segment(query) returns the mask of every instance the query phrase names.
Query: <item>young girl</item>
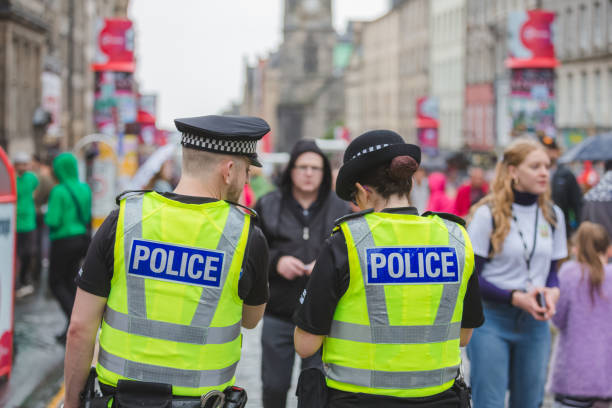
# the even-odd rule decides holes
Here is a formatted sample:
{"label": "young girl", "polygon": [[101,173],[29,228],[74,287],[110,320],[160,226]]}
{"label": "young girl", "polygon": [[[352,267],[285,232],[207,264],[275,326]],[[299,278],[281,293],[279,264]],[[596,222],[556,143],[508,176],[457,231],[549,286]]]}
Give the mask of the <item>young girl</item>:
{"label": "young girl", "polygon": [[606,231],[601,225],[584,221],[575,234],[575,243],[577,250],[577,260],[564,263],[559,273],[561,295],[557,307],[557,314],[551,319],[560,331],[555,356],[555,362],[552,377],[551,391],[555,394],[556,408],[569,407],[608,407],[612,394],[612,320],[612,265],[607,264],[606,251],[611,241]]}
{"label": "young girl", "polygon": [[510,391],[509,408],[539,408],[543,400],[550,346],[550,334],[548,321],[554,313],[559,291],[557,287],[556,260],[566,258],[567,252],[563,212],[550,201],[549,174],[550,161],[541,144],[530,140],[517,140],[504,151],[503,159],[498,163],[490,193],[478,203],[468,230],[475,255],[475,270],[478,276],[484,305],[485,322],[483,326],[475,330],[467,350],[471,363],[471,380],[474,408],[505,408],[506,389]]}

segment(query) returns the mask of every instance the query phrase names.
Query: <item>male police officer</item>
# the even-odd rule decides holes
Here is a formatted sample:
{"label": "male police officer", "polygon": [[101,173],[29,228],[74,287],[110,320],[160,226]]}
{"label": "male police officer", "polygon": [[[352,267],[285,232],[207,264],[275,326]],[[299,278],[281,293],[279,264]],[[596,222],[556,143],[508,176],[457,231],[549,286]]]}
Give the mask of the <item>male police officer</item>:
{"label": "male police officer", "polygon": [[240,357],[241,341],[240,326],[253,329],[262,317],[268,296],[267,275],[268,247],[261,231],[253,225],[251,217],[230,203],[238,200],[248,177],[249,165],[261,166],[256,157],[256,142],[269,132],[268,124],[263,119],[248,117],[205,116],[175,120],[175,124],[182,133],[183,158],[181,179],[173,193],[133,192],[120,196],[120,208],[108,217],[96,235],[77,281],[79,287],[69,329],[65,364],[66,408],[78,407],[79,393],[84,387],[92,359],[97,331],[102,323],[97,371],[103,393],[119,395],[124,379],[137,380],[136,387],[160,383],[171,385],[173,396],[198,397],[214,390],[222,391],[235,382],[234,373]]}

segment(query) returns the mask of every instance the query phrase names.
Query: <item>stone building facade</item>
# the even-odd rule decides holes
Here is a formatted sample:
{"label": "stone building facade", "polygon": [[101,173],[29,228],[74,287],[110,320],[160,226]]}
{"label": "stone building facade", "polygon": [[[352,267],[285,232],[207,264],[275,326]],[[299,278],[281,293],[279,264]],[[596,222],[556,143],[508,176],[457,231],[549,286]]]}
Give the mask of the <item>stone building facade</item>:
{"label": "stone building facade", "polygon": [[[94,25],[99,17],[127,17],[128,0],[0,0],[0,110],[0,145],[11,153],[17,151],[35,152],[44,155],[46,144],[57,145],[61,148],[72,146],[79,138],[93,131],[93,75],[89,67],[94,55],[95,33]],[[47,86],[54,86],[53,95],[59,107],[53,118],[54,124],[52,133],[46,134],[46,116],[42,106],[42,96],[48,92]]]}
{"label": "stone building facade", "polygon": [[34,151],[34,128],[32,124],[35,110],[40,105],[42,64],[45,53],[46,39],[49,25],[44,16],[45,8],[44,1],[40,0],[19,1],[3,0],[0,4],[0,145],[10,153],[16,150]]}
{"label": "stone building facade", "polygon": [[430,95],[436,97],[439,101],[439,145],[442,149],[455,150],[464,147],[463,121],[465,98],[465,74],[466,0],[431,0],[430,25],[431,62],[430,67]]}
{"label": "stone building facade", "polygon": [[416,102],[419,97],[427,95],[429,86],[428,78],[429,56],[429,2],[425,0],[406,0],[396,2],[388,13],[374,21],[362,23],[355,28],[356,46],[345,79],[346,124],[353,137],[367,130],[378,128],[387,128],[396,130],[409,142],[416,142]]}
{"label": "stone building facade", "polygon": [[245,70],[246,78],[243,93],[243,100],[240,109],[240,114],[260,117],[267,121],[271,128],[271,132],[261,144],[266,144],[263,150],[271,150],[275,144],[277,131],[277,111],[279,95],[279,78],[280,74],[278,53],[272,53],[266,58],[259,58],[256,64],[250,66],[245,62]]}
{"label": "stone building facade", "polygon": [[283,41],[279,50],[279,92],[277,110],[277,128],[274,147],[279,151],[289,151],[298,139],[323,137],[331,125],[342,119],[344,111],[344,98],[342,77],[334,75],[333,62],[333,54],[337,39],[332,23],[332,9],[331,0],[284,0],[284,16]]}
{"label": "stone building facade", "polygon": [[612,130],[612,0],[544,0],[542,4],[545,8],[556,12],[557,35],[555,39],[556,56],[561,61],[556,70],[557,82],[557,104],[556,121],[559,135],[568,144],[575,135],[579,138],[602,131]]}
{"label": "stone building facade", "polygon": [[464,131],[465,143],[472,151],[490,151],[498,145],[503,145],[507,143],[510,136],[508,127],[502,122],[506,120],[506,115],[496,115],[496,106],[498,102],[503,103],[504,98],[508,98],[507,91],[509,87],[509,71],[505,66],[505,60],[507,56],[507,48],[506,33],[508,16],[509,12],[533,9],[537,6],[537,0],[518,0],[514,1],[500,0],[466,0],[466,68],[465,79],[466,83],[465,96]]}

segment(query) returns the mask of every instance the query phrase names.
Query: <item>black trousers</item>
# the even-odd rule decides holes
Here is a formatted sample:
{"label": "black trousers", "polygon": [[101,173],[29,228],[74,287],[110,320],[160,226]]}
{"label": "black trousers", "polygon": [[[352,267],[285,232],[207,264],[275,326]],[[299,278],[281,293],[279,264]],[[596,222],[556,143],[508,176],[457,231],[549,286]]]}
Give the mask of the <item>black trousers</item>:
{"label": "black trousers", "polygon": [[59,303],[62,310],[69,322],[76,293],[76,288],[75,279],[80,267],[82,261],[86,254],[89,243],[89,239],[87,235],[81,235],[62,239],[58,239],[51,242],[50,259],[49,284],[52,292]]}
{"label": "black trousers", "polygon": [[[290,388],[295,356],[295,352],[293,335],[295,327],[293,323],[266,314],[263,319],[262,338],[262,399],[264,408],[286,408],[287,394]],[[322,368],[321,353],[318,352],[312,356],[301,360],[301,369],[313,367]]]}
{"label": "black trousers", "polygon": [[17,255],[19,262],[19,272],[17,286],[22,286],[31,283],[31,273],[35,251],[36,230],[25,232],[17,232]]}
{"label": "black trousers", "polygon": [[404,407],[423,408],[460,408],[460,403],[457,395],[452,389],[431,397],[411,398],[398,398],[346,392],[330,388],[328,388],[329,392],[329,400],[326,408],[351,408],[355,407],[364,408],[400,408]]}

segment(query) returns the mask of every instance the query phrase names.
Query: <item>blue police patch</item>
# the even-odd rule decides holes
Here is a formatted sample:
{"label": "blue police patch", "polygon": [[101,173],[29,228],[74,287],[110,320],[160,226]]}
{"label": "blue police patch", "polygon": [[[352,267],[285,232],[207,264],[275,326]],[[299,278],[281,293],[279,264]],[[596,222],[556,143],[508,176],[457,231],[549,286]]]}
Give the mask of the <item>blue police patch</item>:
{"label": "blue police patch", "polygon": [[181,246],[160,242],[138,239],[134,239],[131,246],[128,273],[145,277],[198,286],[219,287],[221,282],[221,276],[225,253],[220,251]]}
{"label": "blue police patch", "polygon": [[367,284],[421,284],[444,283],[459,283],[459,267],[455,248],[443,246],[430,246],[428,247],[379,247],[366,249],[367,269]]}

